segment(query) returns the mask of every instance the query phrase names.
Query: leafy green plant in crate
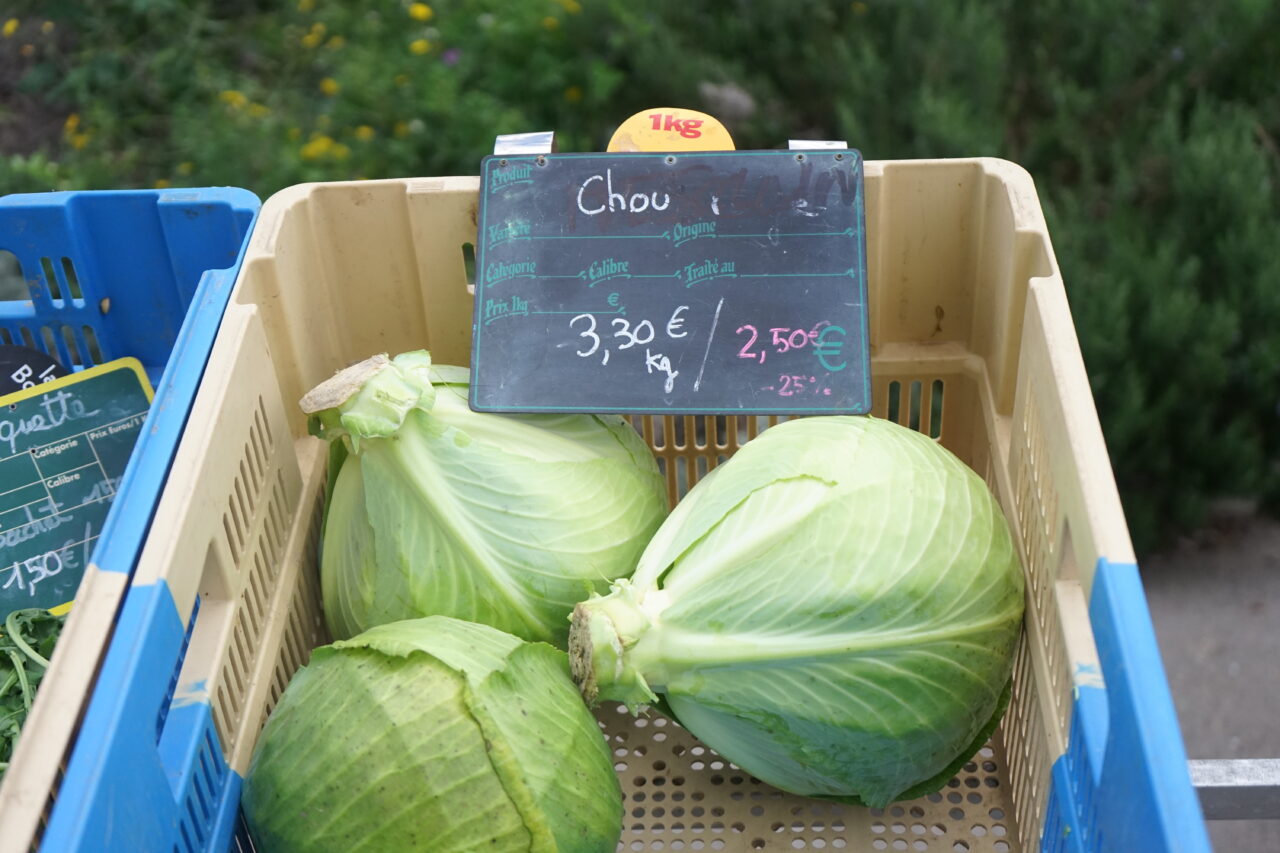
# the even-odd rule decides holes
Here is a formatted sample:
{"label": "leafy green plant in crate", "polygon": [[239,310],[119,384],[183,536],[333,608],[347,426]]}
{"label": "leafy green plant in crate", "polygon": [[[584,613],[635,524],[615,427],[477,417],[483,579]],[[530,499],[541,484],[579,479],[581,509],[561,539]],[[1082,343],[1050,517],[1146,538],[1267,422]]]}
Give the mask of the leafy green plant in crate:
{"label": "leafy green plant in crate", "polygon": [[49,665],[49,661],[66,617],[40,609],[23,609],[10,612],[0,625],[0,779],[7,769],[24,722],[31,709],[40,683]]}

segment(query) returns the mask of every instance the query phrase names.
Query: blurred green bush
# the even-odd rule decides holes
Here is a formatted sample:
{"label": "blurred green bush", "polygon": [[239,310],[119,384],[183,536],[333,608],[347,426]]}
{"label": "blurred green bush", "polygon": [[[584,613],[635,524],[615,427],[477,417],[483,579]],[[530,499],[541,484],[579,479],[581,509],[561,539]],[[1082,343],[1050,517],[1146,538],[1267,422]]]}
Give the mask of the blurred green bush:
{"label": "blurred green bush", "polygon": [[1142,551],[1200,523],[1211,500],[1226,496],[1280,502],[1280,144],[1279,5],[1267,0],[1228,0],[1215,4],[1167,0],[795,2],[791,0],[651,0],[438,0],[434,3],[234,0],[20,0],[0,33],[0,191],[226,184],[251,188],[263,196],[302,181],[474,173],[495,134],[554,128],[563,150],[601,150],[619,121],[642,108],[671,105],[701,108],[725,120],[741,148],[778,147],[793,138],[845,138],[871,159],[991,155],[1018,161],[1034,175],[1047,214],[1134,541]]}

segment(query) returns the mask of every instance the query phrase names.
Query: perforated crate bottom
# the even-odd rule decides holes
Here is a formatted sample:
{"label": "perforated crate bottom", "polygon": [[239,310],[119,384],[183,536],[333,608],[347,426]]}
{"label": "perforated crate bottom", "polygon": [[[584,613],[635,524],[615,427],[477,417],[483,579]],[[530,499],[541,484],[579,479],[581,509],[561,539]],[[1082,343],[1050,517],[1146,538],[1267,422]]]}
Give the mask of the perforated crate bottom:
{"label": "perforated crate bottom", "polygon": [[789,795],[769,787],[725,761],[672,720],[654,712],[634,718],[621,706],[600,707],[596,713],[611,747],[625,802],[624,825],[618,851],[754,851],[758,850],[951,851],[958,853],[1019,853],[1004,755],[993,739],[940,792],[878,810]]}

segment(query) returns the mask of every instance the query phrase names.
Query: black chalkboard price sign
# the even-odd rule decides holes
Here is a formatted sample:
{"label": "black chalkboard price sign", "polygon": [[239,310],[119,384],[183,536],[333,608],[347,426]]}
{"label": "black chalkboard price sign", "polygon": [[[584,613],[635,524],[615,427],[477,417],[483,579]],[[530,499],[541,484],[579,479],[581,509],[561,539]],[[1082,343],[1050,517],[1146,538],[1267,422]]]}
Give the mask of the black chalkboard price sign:
{"label": "black chalkboard price sign", "polygon": [[142,366],[135,358],[123,358],[0,397],[0,620],[12,610],[36,607],[61,611],[74,598],[149,410],[152,390]]}
{"label": "black chalkboard price sign", "polygon": [[487,157],[482,163],[473,330],[471,404],[478,411],[670,413],[864,413],[870,410],[867,298],[862,159],[856,150],[581,154]]}

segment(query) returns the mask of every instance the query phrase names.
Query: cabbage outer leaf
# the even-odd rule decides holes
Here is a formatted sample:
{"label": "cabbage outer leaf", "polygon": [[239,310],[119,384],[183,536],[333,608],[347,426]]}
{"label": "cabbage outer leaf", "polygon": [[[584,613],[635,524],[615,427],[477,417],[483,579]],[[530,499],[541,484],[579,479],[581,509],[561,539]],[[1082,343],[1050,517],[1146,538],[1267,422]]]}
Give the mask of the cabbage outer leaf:
{"label": "cabbage outer leaf", "polygon": [[[326,517],[321,569],[322,592],[329,630],[340,639],[381,623],[437,614],[485,623],[526,639],[566,645],[572,606],[630,572],[667,511],[665,487],[649,448],[622,418],[581,415],[498,416],[469,410],[464,369],[411,362],[411,371],[397,373],[397,363],[413,354],[400,355],[360,384],[346,379],[332,395],[312,391],[312,405],[352,393],[345,402],[314,415],[317,433],[353,444],[335,480]],[[438,383],[429,394],[405,390],[428,378]],[[372,400],[373,414],[363,415],[364,402]],[[399,423],[387,412],[400,405]]]}
{"label": "cabbage outer leaf", "polygon": [[766,782],[795,793],[882,805],[967,759],[1000,712],[1023,613],[1023,581],[1007,525],[985,483],[960,461],[925,436],[888,422],[864,417],[823,417],[787,422],[763,433],[688,493],[650,543],[630,584],[617,582],[611,595],[579,605],[571,646],[576,678],[591,692],[634,705],[645,702],[645,690],[661,693],[680,722],[722,755]]}
{"label": "cabbage outer leaf", "polygon": [[286,853],[294,851],[421,851],[465,853],[476,850],[593,853],[614,850],[621,829],[621,795],[608,749],[593,718],[569,681],[565,654],[543,644],[530,644],[487,627],[439,616],[381,626],[352,639],[315,650],[311,663],[296,675],[262,732],[241,797],[256,842],[264,849]]}

